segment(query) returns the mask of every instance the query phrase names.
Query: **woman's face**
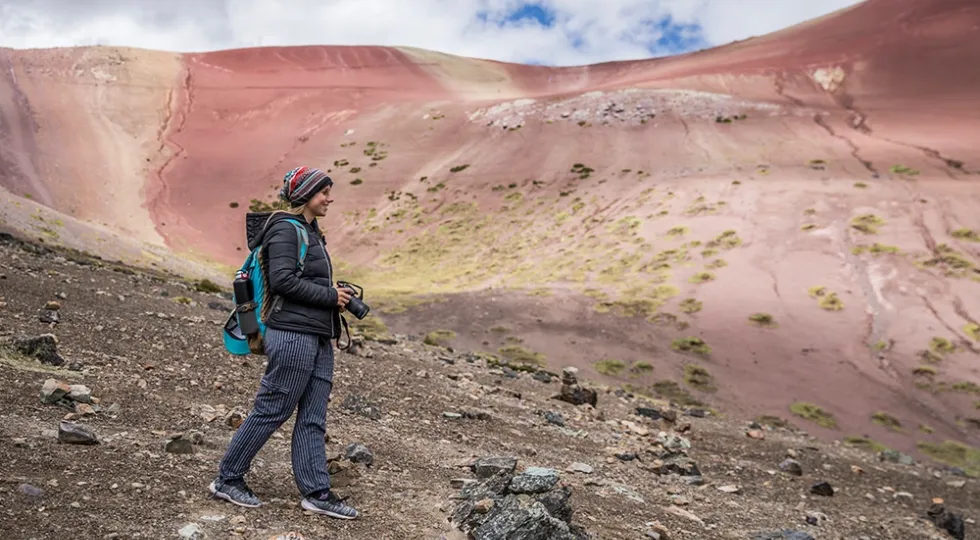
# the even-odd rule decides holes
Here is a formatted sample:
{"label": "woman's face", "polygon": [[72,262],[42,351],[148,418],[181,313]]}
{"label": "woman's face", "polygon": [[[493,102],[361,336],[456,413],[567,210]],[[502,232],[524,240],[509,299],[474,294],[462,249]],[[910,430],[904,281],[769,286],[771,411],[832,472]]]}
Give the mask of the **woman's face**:
{"label": "woman's face", "polygon": [[333,201],[330,196],[332,186],[329,186],[312,196],[307,205],[307,206],[315,216],[320,217],[324,216],[327,212],[328,207]]}

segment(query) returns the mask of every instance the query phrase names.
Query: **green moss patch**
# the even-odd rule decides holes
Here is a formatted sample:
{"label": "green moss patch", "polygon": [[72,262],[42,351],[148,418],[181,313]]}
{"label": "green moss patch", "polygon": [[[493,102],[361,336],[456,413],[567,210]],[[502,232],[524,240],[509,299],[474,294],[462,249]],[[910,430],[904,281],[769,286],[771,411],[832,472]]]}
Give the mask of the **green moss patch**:
{"label": "green moss patch", "polygon": [[614,359],[604,359],[595,363],[594,366],[597,372],[606,375],[614,376],[619,374],[626,368],[626,364],[623,361]]}
{"label": "green moss patch", "polygon": [[878,411],[872,415],[872,422],[892,431],[902,431],[902,427],[900,421],[893,416],[887,413]]}
{"label": "green moss patch", "polygon": [[498,353],[503,357],[511,361],[521,363],[542,366],[545,364],[545,355],[525,348],[519,345],[507,345],[498,349]]}
{"label": "green moss patch", "polygon": [[692,364],[688,364],[684,366],[684,379],[685,383],[695,389],[707,392],[714,392],[716,389],[713,378],[706,368]]}
{"label": "green moss patch", "polygon": [[960,442],[947,440],[940,444],[925,442],[920,442],[916,444],[920,451],[937,461],[952,467],[959,467],[972,477],[980,477],[980,450]]}
{"label": "green moss patch", "polygon": [[980,242],[980,233],[966,228],[961,228],[955,230],[951,232],[951,236],[958,239],[973,242]]}
{"label": "green moss patch", "polygon": [[848,446],[871,452],[876,454],[883,451],[888,450],[888,447],[880,443],[869,438],[858,436],[848,436],[843,439],[843,443]]}
{"label": "green moss patch", "polygon": [[681,406],[701,406],[704,404],[692,396],[689,391],[682,387],[676,381],[664,380],[655,382],[651,387],[654,393],[659,397],[670,401],[676,403]]}
{"label": "green moss patch", "polygon": [[684,312],[689,314],[694,313],[701,311],[703,307],[703,303],[699,301],[694,298],[687,298],[680,302],[679,307],[680,311]]}
{"label": "green moss patch", "polygon": [[826,428],[833,429],[837,429],[837,422],[834,416],[819,406],[814,404],[802,402],[795,402],[790,407],[790,411],[795,415]]}
{"label": "green moss patch", "polygon": [[865,234],[876,234],[878,231],[878,227],[884,224],[884,220],[873,214],[864,214],[851,219],[851,228],[856,230]]}
{"label": "green moss patch", "polygon": [[823,286],[810,287],[809,292],[810,296],[818,299],[818,305],[823,309],[830,311],[839,311],[843,309],[844,305],[835,292],[830,292]]}
{"label": "green moss patch", "polygon": [[435,330],[427,333],[423,339],[424,344],[437,346],[445,346],[450,341],[456,337],[455,331],[447,330]]}
{"label": "green moss patch", "polygon": [[980,341],[980,324],[974,323],[969,323],[964,326],[964,331],[969,337],[975,341]]}
{"label": "green moss patch", "polygon": [[757,326],[769,328],[774,328],[778,326],[774,318],[771,314],[765,313],[754,313],[748,317],[749,321]]}
{"label": "green moss patch", "polygon": [[680,352],[688,352],[707,357],[711,352],[711,347],[699,337],[686,337],[676,339],[673,341],[671,346],[673,350]]}

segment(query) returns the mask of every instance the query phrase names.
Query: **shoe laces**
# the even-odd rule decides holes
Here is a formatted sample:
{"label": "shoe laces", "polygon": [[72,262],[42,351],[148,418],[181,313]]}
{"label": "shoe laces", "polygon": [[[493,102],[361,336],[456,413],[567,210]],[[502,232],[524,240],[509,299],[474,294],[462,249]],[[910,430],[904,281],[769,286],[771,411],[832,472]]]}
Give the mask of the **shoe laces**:
{"label": "shoe laces", "polygon": [[254,494],[249,487],[243,479],[237,479],[231,480],[226,482],[226,484],[236,488],[250,495]]}

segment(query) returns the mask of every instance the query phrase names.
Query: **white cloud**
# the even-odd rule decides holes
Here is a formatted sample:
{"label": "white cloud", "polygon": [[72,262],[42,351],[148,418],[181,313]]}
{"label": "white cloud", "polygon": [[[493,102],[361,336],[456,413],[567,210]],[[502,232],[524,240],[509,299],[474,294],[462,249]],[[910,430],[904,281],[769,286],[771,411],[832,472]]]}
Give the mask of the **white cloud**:
{"label": "white cloud", "polygon": [[[700,24],[707,45],[717,45],[773,31],[859,2],[854,0],[547,0],[538,2],[556,13],[555,25],[547,28],[529,21],[497,25],[524,3],[515,0],[73,0],[0,0],[0,47],[28,48],[98,44],[132,46],[183,52],[270,45],[401,45],[504,61],[572,65],[652,56],[645,45],[661,37],[658,29],[647,23],[670,15],[675,23]],[[480,20],[479,13],[486,13],[487,21]]]}

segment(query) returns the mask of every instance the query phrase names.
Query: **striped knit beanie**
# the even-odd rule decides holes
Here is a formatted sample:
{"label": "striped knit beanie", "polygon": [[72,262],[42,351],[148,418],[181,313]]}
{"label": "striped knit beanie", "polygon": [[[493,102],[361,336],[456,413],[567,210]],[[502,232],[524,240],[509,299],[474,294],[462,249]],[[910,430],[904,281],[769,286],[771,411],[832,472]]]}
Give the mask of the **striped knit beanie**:
{"label": "striped knit beanie", "polygon": [[289,171],[284,177],[283,186],[280,192],[280,198],[290,202],[291,206],[295,208],[307,203],[311,197],[333,183],[332,179],[319,169],[301,166]]}

